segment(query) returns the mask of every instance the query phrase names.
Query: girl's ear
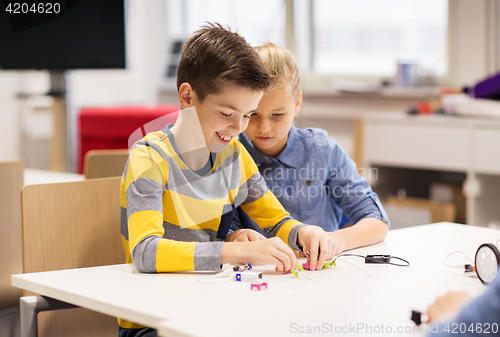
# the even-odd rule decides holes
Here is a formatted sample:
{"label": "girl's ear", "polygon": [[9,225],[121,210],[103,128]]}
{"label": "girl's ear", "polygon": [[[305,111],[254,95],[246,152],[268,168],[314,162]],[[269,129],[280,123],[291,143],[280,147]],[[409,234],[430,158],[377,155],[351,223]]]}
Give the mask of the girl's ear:
{"label": "girl's ear", "polygon": [[193,100],[195,94],[190,84],[188,83],[182,83],[179,88],[178,98],[182,109],[188,108],[194,105]]}
{"label": "girl's ear", "polygon": [[300,91],[297,98],[295,105],[295,111],[294,115],[295,117],[298,113],[301,107],[302,101],[302,92]]}

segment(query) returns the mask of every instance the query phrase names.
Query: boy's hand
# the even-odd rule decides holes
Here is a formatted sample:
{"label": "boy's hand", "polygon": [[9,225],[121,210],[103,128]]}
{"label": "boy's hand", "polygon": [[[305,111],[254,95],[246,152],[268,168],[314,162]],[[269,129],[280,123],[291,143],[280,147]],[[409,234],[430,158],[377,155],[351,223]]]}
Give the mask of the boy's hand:
{"label": "boy's hand", "polygon": [[296,269],[297,265],[297,260],[293,250],[278,237],[268,239],[248,242],[230,242],[224,243],[221,256],[221,263],[236,263],[234,262],[250,263],[255,266],[262,265],[267,265],[271,264],[276,266],[276,271],[281,272],[289,272]]}
{"label": "boy's hand", "polygon": [[445,295],[438,298],[428,309],[427,313],[429,318],[429,322],[440,320],[450,319],[458,313],[460,309],[464,306],[466,302],[470,300],[470,295],[465,292],[450,292]]}
{"label": "boy's hand", "polygon": [[304,252],[309,252],[308,261],[310,265],[310,270],[321,270],[325,262],[334,258],[336,250],[335,245],[335,241],[320,227],[312,225],[305,225],[299,229],[298,236],[298,243]]}
{"label": "boy's hand", "polygon": [[266,237],[254,230],[250,229],[240,229],[226,236],[225,242],[248,242],[253,241],[266,240]]}

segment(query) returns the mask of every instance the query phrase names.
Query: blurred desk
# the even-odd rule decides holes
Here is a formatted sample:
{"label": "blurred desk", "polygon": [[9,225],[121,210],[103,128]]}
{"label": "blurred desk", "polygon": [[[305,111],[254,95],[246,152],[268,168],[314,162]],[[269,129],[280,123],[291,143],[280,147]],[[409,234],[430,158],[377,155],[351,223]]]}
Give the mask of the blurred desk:
{"label": "blurred desk", "polygon": [[[463,175],[463,192],[466,198],[466,222],[470,224],[486,226],[492,223],[500,223],[500,209],[497,201],[500,197],[500,157],[498,153],[500,146],[500,119],[490,118],[475,118],[454,116],[432,115],[424,115],[412,116],[402,113],[398,114],[390,113],[383,114],[379,113],[365,117],[365,158],[367,167],[380,167],[403,168],[426,170]],[[407,178],[421,182],[416,176]],[[373,181],[376,189],[377,181]],[[394,174],[391,179],[396,179]]]}
{"label": "blurred desk", "polygon": [[[344,257],[339,259],[336,267],[320,271],[300,271],[298,280],[291,274],[281,274],[268,267],[254,268],[263,271],[263,282],[268,282],[268,290],[252,291],[248,282],[225,281],[208,283],[198,281],[212,274],[196,272],[152,274],[140,274],[132,264],[117,265],[17,275],[12,276],[12,285],[61,301],[132,321],[157,329],[160,336],[202,336],[207,337],[236,336],[296,336],[311,328],[311,335],[340,333],[344,336],[387,335],[410,336],[418,330],[410,319],[411,309],[424,311],[440,296],[449,291],[466,291],[473,295],[480,295],[486,288],[476,277],[465,276],[460,268],[446,267],[443,262],[449,253],[459,250],[472,259],[479,245],[485,242],[494,242],[500,238],[500,230],[447,223],[439,223],[389,231],[385,241],[375,245],[350,251],[355,254],[388,254],[408,260],[411,267],[365,264],[364,259],[357,257]],[[453,259],[449,264],[461,264]]]}
{"label": "blurred desk", "polygon": [[24,185],[44,184],[49,183],[58,183],[67,182],[80,181],[85,180],[84,175],[72,173],[51,171],[25,168],[24,172]]}

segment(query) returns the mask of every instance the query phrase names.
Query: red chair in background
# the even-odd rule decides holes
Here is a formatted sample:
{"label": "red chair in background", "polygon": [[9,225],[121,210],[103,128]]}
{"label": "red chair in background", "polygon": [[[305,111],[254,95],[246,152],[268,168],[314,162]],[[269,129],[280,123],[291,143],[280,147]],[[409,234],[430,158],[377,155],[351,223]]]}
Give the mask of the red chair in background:
{"label": "red chair in background", "polygon": [[176,105],[162,105],[151,107],[139,106],[91,108],[84,108],[80,110],[79,117],[79,161],[78,165],[79,169],[79,173],[83,173],[83,166],[85,154],[90,150],[99,149],[127,149],[129,146],[129,138],[141,138],[148,132],[160,130],[169,123],[175,123],[180,108]]}

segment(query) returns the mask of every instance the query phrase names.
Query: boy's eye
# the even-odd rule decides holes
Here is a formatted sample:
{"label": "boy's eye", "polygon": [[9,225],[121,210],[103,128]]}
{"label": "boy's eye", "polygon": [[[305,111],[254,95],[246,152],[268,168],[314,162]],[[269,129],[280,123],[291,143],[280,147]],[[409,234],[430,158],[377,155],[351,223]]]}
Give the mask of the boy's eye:
{"label": "boy's eye", "polygon": [[222,116],[227,118],[231,116],[231,114],[226,114],[222,112],[220,112]]}
{"label": "boy's eye", "polygon": [[282,117],[283,115],[283,113],[276,113],[272,115],[275,117]]}

